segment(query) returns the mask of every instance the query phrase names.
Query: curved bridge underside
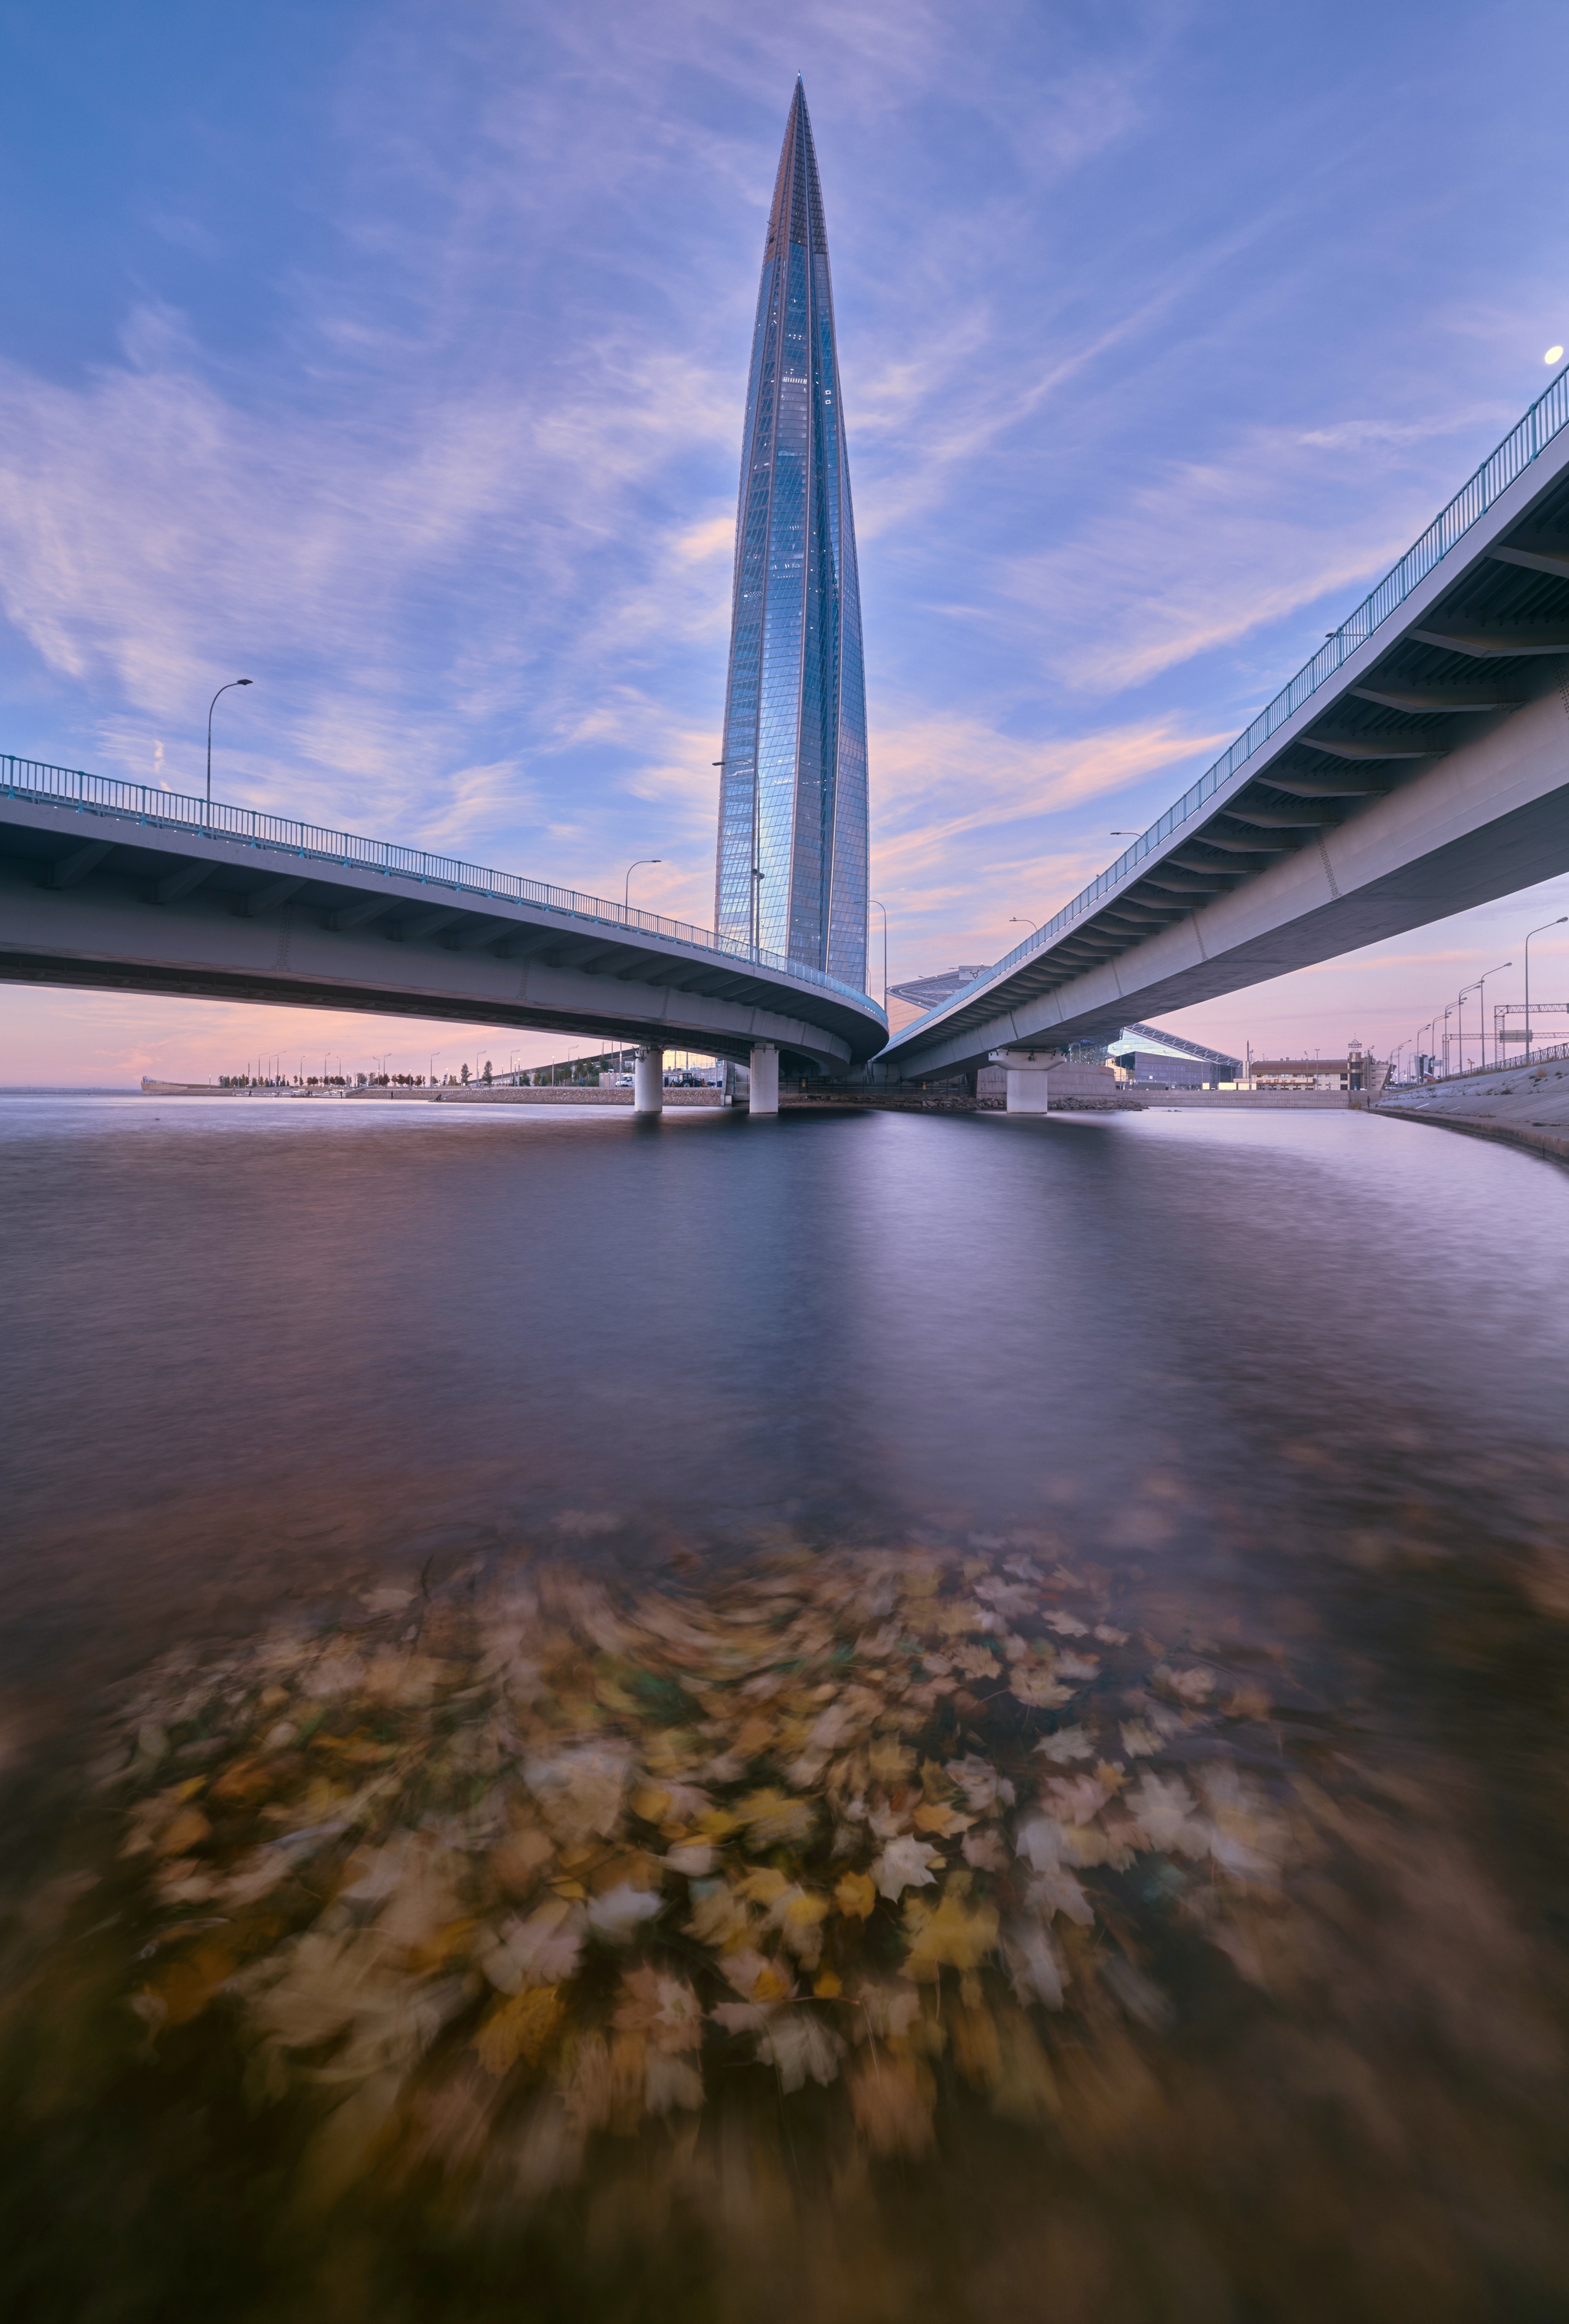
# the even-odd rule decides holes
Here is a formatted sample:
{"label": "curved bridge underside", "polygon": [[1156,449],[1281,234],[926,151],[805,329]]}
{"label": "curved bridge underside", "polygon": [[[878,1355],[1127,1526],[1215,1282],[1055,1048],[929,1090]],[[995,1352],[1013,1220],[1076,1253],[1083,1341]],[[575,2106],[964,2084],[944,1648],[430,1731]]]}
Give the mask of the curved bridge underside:
{"label": "curved bridge underside", "polygon": [[1251,748],[1253,729],[1216,769],[1103,877],[1011,956],[890,1041],[872,1071],[906,1080],[968,1070],[996,1049],[1049,1050],[1110,1039],[1121,1028],[1391,936],[1569,871],[1569,426],[1562,426],[1381,620],[1379,593],[1324,652],[1337,666],[1319,678],[1317,659],[1293,687],[1301,701]]}
{"label": "curved bridge underside", "polygon": [[613,906],[578,896],[570,909],[448,887],[440,881],[296,855],[285,848],[152,821],[102,806],[17,795],[0,791],[0,981],[337,1010],[579,1035],[618,1044],[687,1047],[744,1062],[756,1044],[777,1046],[787,1066],[840,1076],[862,1065],[885,1040],[883,1015],[873,1002],[714,946],[651,932]]}

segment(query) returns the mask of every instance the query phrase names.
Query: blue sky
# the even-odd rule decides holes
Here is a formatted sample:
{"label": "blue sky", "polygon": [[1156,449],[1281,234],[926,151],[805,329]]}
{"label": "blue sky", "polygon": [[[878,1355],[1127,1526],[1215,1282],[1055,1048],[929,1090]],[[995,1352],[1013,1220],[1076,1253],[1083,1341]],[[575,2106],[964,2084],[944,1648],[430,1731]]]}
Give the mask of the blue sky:
{"label": "blue sky", "polygon": [[[1406,546],[1546,382],[1543,351],[1569,336],[1563,164],[1569,13],[1552,0],[1382,5],[924,5],[582,0],[572,10],[521,5],[37,5],[0,7],[0,180],[7,216],[0,336],[0,748],[183,788],[199,782],[207,699],[226,676],[256,680],[218,706],[218,794],[612,893],[636,856],[640,901],[707,923],[742,400],[766,209],[794,74],[804,73],[825,185],[865,600],[875,890],[890,906],[893,978],[998,955],[1094,872],[1214,756]],[[1185,1030],[1263,1048],[1394,1041],[1569,898],[1565,882],[1183,1017]],[[0,1000],[0,1081],[206,1070],[296,1043],[297,1019],[214,1005],[13,992]],[[343,1019],[332,1047],[426,1062],[423,1029]],[[497,1037],[438,1036],[454,1063]],[[1532,953],[1569,990],[1569,949]]]}

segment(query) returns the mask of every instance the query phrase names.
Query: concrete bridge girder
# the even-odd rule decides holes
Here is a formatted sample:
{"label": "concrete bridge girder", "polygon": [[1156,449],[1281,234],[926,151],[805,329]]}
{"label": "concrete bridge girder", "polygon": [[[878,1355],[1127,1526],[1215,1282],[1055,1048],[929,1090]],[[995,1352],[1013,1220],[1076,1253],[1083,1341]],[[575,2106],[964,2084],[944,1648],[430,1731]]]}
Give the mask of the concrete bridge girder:
{"label": "concrete bridge girder", "polygon": [[0,980],[345,1010],[573,1034],[619,1043],[699,1049],[743,1063],[764,1042],[813,1069],[842,1076],[880,1048],[885,1033],[875,1006],[766,967],[623,926],[573,925],[549,908],[463,894],[436,904],[426,882],[324,861],[281,872],[269,850],[209,835],[163,828],[64,805],[0,795]]}
{"label": "concrete bridge girder", "polygon": [[1569,870],[1569,706],[1556,685],[1504,724],[1454,752],[1411,785],[1371,803],[1356,818],[1275,862],[1250,881],[1102,964],[1084,966],[1055,990],[1015,1005],[982,1024],[946,1035],[936,1025],[900,1068],[907,1077],[967,1070],[997,1048],[1049,1040],[1056,1047],[1110,1038],[1121,1028],[1359,947]]}
{"label": "concrete bridge girder", "polygon": [[[969,1070],[993,1050],[1027,1043],[1092,1044],[1121,1028],[1393,936],[1569,871],[1569,424],[1530,446],[1521,465],[1371,627],[1347,624],[1342,653],[1324,676],[1301,672],[1262,720],[1201,786],[1073,907],[1075,917],[1055,935],[1047,930],[891,1042],[872,1067],[879,1078],[916,1079]],[[1131,913],[1156,899],[1190,906],[1180,919],[1140,933]]]}

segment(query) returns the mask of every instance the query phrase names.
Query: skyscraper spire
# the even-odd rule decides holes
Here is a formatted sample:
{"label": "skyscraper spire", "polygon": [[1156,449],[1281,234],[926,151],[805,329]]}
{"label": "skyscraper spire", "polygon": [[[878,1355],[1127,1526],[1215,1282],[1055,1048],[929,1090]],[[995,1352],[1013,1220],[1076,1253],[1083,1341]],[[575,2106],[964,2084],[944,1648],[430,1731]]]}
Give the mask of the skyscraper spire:
{"label": "skyscraper spire", "polygon": [[719,815],[715,921],[720,931],[816,967],[864,990],[867,931],[868,848],[866,720],[857,565],[822,198],[803,84],[798,79],[788,118],[764,250],[744,425]]}

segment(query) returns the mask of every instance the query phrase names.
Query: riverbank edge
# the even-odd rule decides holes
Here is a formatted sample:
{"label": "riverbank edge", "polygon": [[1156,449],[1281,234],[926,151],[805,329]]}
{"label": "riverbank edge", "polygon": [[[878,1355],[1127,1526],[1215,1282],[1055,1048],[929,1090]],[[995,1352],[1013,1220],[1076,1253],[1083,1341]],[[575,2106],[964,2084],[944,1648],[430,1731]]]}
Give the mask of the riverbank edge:
{"label": "riverbank edge", "polygon": [[1371,1110],[1380,1116],[1441,1127],[1476,1138],[1503,1143],[1559,1163],[1569,1165],[1569,1139],[1551,1133],[1472,1120],[1458,1116],[1380,1104]]}

